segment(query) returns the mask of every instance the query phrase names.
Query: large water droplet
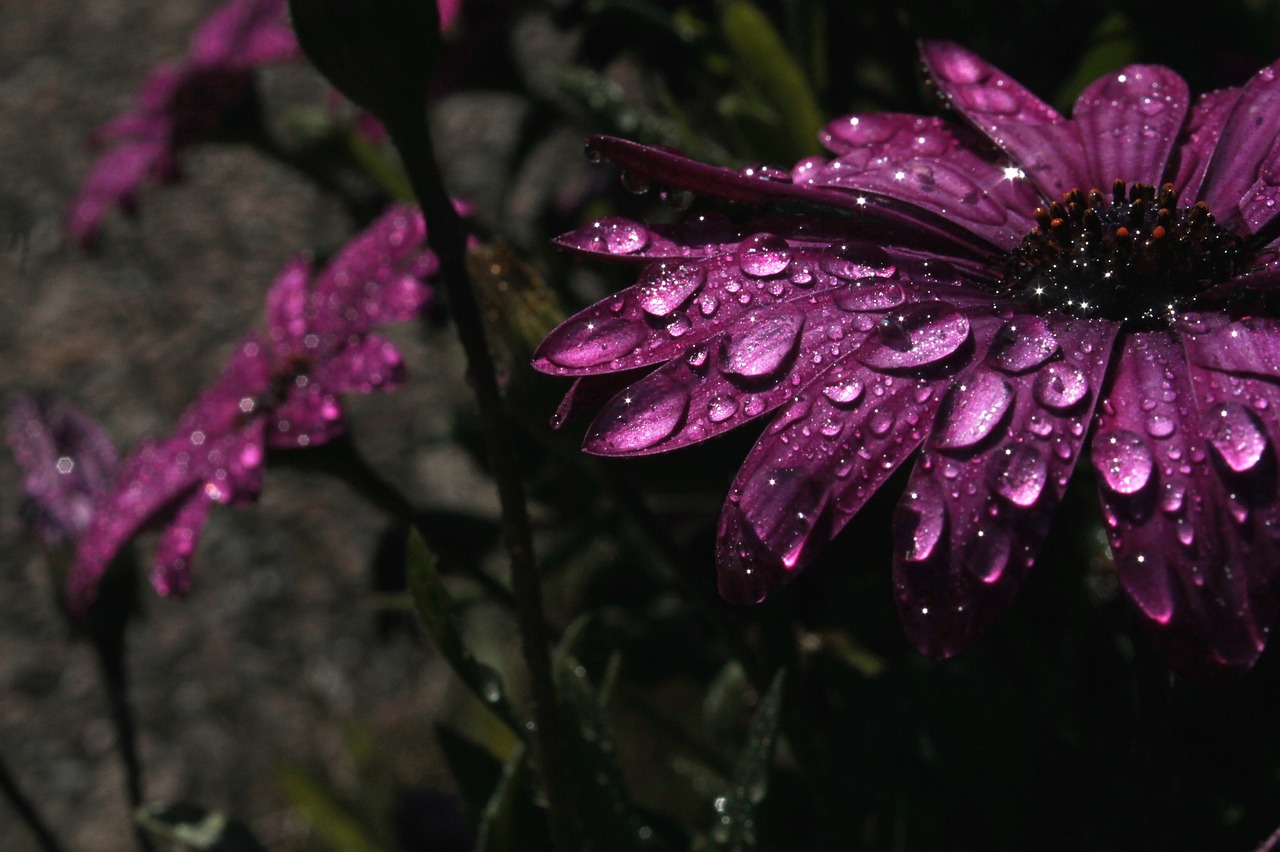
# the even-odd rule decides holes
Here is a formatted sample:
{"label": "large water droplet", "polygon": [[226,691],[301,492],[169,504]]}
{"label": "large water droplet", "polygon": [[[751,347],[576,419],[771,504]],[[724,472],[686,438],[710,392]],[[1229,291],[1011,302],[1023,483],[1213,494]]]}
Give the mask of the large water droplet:
{"label": "large water droplet", "polygon": [[938,416],[938,426],[933,437],[933,444],[941,448],[954,449],[971,447],[986,439],[1008,410],[1015,397],[1014,390],[1007,381],[994,372],[980,371],[952,386],[944,400]]}
{"label": "large water droplet", "polygon": [[851,377],[845,380],[836,382],[823,387],[823,394],[830,401],[841,406],[853,406],[859,401],[863,392],[863,384],[856,378]]}
{"label": "large water droplet", "polygon": [[1014,319],[1005,323],[996,335],[990,353],[990,360],[993,365],[1006,372],[1018,374],[1040,366],[1058,351],[1059,345],[1047,322],[1041,318],[1027,316]]}
{"label": "large water droplet", "polygon": [[705,273],[699,264],[663,261],[648,266],[639,279],[636,296],[639,306],[648,313],[655,316],[666,316],[680,307],[695,293],[705,280]]}
{"label": "large water droplet", "polygon": [[894,519],[895,535],[899,547],[903,547],[903,558],[908,561],[919,562],[928,559],[934,551],[946,528],[946,510],[942,495],[936,484],[927,478],[910,484],[899,505]]}
{"label": "large water droplet", "polygon": [[1082,402],[1089,393],[1088,379],[1080,369],[1063,362],[1056,362],[1046,366],[1037,373],[1033,388],[1033,396],[1043,407],[1056,411],[1065,411]]}
{"label": "large water droplet", "polygon": [[1149,483],[1154,469],[1154,458],[1143,438],[1133,432],[1121,429],[1099,434],[1093,442],[1093,464],[1107,487],[1117,494],[1128,495],[1137,493]]}
{"label": "large water droplet", "polygon": [[1209,442],[1221,460],[1232,470],[1239,473],[1252,469],[1260,461],[1268,446],[1266,436],[1255,414],[1249,409],[1237,403],[1220,403],[1213,406],[1205,413],[1204,424]]}
{"label": "large water droplet", "polygon": [[712,423],[719,423],[731,418],[738,408],[738,403],[732,396],[716,396],[708,404],[707,416]]}
{"label": "large water droplet", "polygon": [[862,279],[837,292],[835,298],[836,305],[844,310],[857,312],[889,310],[902,304],[905,300],[905,292],[897,282],[874,279]]}
{"label": "large water droplet", "polygon": [[1009,535],[1004,530],[997,527],[988,527],[977,532],[971,544],[972,550],[967,561],[967,568],[981,581],[988,584],[996,583],[1001,577],[1008,563],[1011,551],[1011,543]]}
{"label": "large water droplet", "polygon": [[782,273],[791,261],[792,253],[790,246],[782,237],[768,233],[758,233],[744,239],[739,248],[738,260],[741,270],[748,275],[755,277],[768,277]]}
{"label": "large water droplet", "polygon": [[805,322],[805,315],[799,308],[785,303],[752,312],[740,318],[726,333],[721,366],[725,372],[747,378],[759,378],[773,374],[794,358],[797,343]]}
{"label": "large water droplet", "polygon": [[651,447],[673,434],[683,421],[689,406],[689,391],[683,384],[667,376],[657,376],[642,381],[615,396],[601,412],[585,445],[587,451],[600,454],[635,452]]}
{"label": "large water droplet", "polygon": [[592,226],[596,240],[602,241],[607,251],[612,254],[632,254],[642,250],[649,244],[650,239],[647,229],[639,223],[622,217],[610,216],[597,221]]}
{"label": "large water droplet", "polygon": [[879,247],[852,243],[845,243],[832,246],[823,250],[819,258],[819,265],[822,270],[834,276],[845,280],[852,281],[868,277],[887,277],[893,274],[896,268],[894,261]]}
{"label": "large water droplet", "polygon": [[1025,508],[1032,506],[1039,500],[1048,477],[1047,464],[1043,456],[1031,446],[1019,445],[994,455],[989,470],[989,480],[994,492],[1015,505]]}
{"label": "large water droplet", "polygon": [[646,338],[645,330],[641,324],[623,319],[581,319],[568,321],[553,331],[544,345],[547,359],[560,366],[568,368],[582,368],[600,365],[632,352]]}
{"label": "large water droplet", "polygon": [[922,303],[908,306],[881,322],[859,349],[858,357],[869,366],[879,369],[903,369],[923,366],[941,361],[956,353],[969,338],[970,328],[966,318],[945,303]]}

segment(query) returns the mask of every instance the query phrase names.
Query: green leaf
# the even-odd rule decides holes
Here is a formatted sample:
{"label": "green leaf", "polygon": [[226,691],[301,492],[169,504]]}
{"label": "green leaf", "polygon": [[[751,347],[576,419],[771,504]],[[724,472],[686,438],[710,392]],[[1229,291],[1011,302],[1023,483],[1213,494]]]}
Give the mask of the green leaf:
{"label": "green leaf", "polygon": [[182,802],[156,802],[139,807],[134,814],[134,819],[146,831],[157,838],[189,849],[207,852],[265,852],[265,847],[260,844],[243,824],[217,811],[210,811],[198,805]]}
{"label": "green leaf", "polygon": [[307,818],[325,845],[341,852],[381,852],[385,848],[374,836],[373,831],[325,786],[299,770],[284,770],[280,776],[280,788],[285,798],[292,807]]}
{"label": "green leaf", "polygon": [[802,70],[786,48],[781,37],[765,14],[748,0],[731,0],[722,7],[721,24],[726,42],[736,61],[737,69],[760,94],[771,109],[779,116],[794,158],[818,152],[818,134],[823,125],[821,114],[809,83]]}
{"label": "green leaf", "polygon": [[509,701],[501,678],[495,670],[477,660],[466,645],[455,615],[454,604],[436,569],[435,558],[416,529],[410,532],[406,569],[410,589],[419,615],[428,633],[443,656],[466,686],[518,736],[525,737],[525,724]]}
{"label": "green leaf", "polygon": [[480,821],[475,848],[476,852],[514,852],[518,850],[542,850],[550,848],[550,838],[544,810],[534,805],[528,794],[528,773],[527,746],[519,743],[505,764],[499,781],[490,798]]}
{"label": "green leaf", "polygon": [[779,670],[759,705],[748,732],[747,740],[735,769],[732,786],[714,802],[717,819],[712,831],[712,838],[720,849],[737,851],[755,848],[756,810],[767,794],[768,781],[782,712],[782,701],[785,670]]}
{"label": "green leaf", "polygon": [[464,805],[472,819],[473,824],[478,825],[494,791],[503,777],[504,762],[488,749],[448,727],[437,725],[436,731],[438,744],[450,769]]}

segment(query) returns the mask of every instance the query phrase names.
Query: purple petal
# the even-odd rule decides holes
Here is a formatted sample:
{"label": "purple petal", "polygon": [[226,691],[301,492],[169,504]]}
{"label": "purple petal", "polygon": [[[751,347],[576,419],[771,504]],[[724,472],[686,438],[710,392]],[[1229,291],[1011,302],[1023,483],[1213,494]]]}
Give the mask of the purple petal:
{"label": "purple petal", "polygon": [[64,230],[82,245],[91,245],[99,233],[103,218],[112,207],[130,205],[143,182],[161,170],[168,156],[167,143],[164,139],[150,139],[129,144],[105,154],[96,161],[67,210],[64,219]]}
{"label": "purple petal", "polygon": [[23,487],[52,522],[46,531],[59,542],[74,542],[88,526],[95,506],[112,486],[118,465],[117,451],[104,429],[76,407],[61,399],[36,397],[20,394],[11,399],[8,415],[8,443],[23,474]]}
{"label": "purple petal", "polygon": [[67,603],[73,614],[84,615],[96,597],[98,582],[115,556],[144,525],[165,508],[196,489],[203,477],[190,468],[188,455],[172,441],[162,445],[144,443],[125,461],[115,487],[97,506],[87,529],[80,539],[76,560],[67,579]]}
{"label": "purple petal", "polygon": [[575,380],[557,408],[551,419],[551,427],[559,430],[565,423],[591,412],[598,411],[602,405],[613,397],[624,388],[636,381],[650,371],[646,369],[631,371],[625,371],[597,376],[585,376]]}
{"label": "purple petal", "polygon": [[292,388],[283,401],[273,411],[266,431],[266,441],[269,446],[288,448],[306,447],[323,444],[345,431],[345,425],[341,404],[334,394],[318,382],[310,381],[303,386]]}
{"label": "purple petal", "polygon": [[1088,188],[1106,189],[1116,180],[1154,184],[1160,181],[1186,115],[1190,96],[1186,83],[1176,73],[1164,67],[1132,65],[1092,82],[1080,95],[1073,109],[1072,117],[1085,151],[1091,180]]}
{"label": "purple petal", "polygon": [[199,533],[207,517],[212,502],[203,490],[197,490],[182,505],[158,541],[151,577],[152,586],[160,596],[184,596],[190,591],[191,579],[190,562],[195,550]]}
{"label": "purple petal", "polygon": [[291,260],[280,270],[267,294],[266,315],[269,335],[277,352],[283,356],[305,349],[304,339],[307,333],[309,301],[308,286],[311,273],[311,265],[308,257],[300,256]]}
{"label": "purple petal", "polygon": [[[619,393],[601,412],[588,432],[584,449],[599,455],[634,455],[663,452],[709,439],[777,408],[820,375],[828,398],[851,406],[863,392],[862,386],[844,376],[848,358],[884,315],[841,308],[841,293],[825,293],[800,306],[784,303],[762,308],[742,316],[722,332]],[[822,428],[836,429],[836,420]]]}
{"label": "purple petal", "polygon": [[397,386],[404,380],[405,372],[403,358],[397,348],[388,340],[375,334],[370,334],[341,349],[318,365],[312,375],[312,380],[332,393],[344,393],[351,392],[368,393],[374,390],[388,390]]}
{"label": "purple petal", "polygon": [[190,56],[191,62],[201,66],[227,66],[242,69],[300,56],[300,52],[287,20],[285,0],[234,0],[219,8],[207,18],[193,36]]}
{"label": "purple petal", "polygon": [[921,44],[922,59],[943,97],[977,128],[1010,156],[1040,188],[1046,198],[1056,198],[1073,188],[1087,184],[1088,172],[1085,155],[1074,127],[1055,111],[1010,77],[966,49],[950,42],[926,41]]}
{"label": "purple petal", "polygon": [[1269,378],[1274,381],[1280,379],[1280,321],[1262,317],[1256,317],[1225,324],[1219,323],[1197,336],[1197,346],[1188,349],[1187,355],[1195,366],[1237,375]]}
{"label": "purple petal", "polygon": [[1254,567],[1243,561],[1244,554],[1227,519],[1232,503],[1215,474],[1206,441],[1211,424],[1202,419],[1183,350],[1168,332],[1131,333],[1126,340],[1100,414],[1092,448],[1111,545],[1123,587],[1152,632],[1153,638],[1179,667],[1191,671],[1218,668],[1246,668],[1258,657],[1266,638],[1251,604]]}
{"label": "purple petal", "polygon": [[[1017,591],[1049,529],[1075,465],[1102,385],[1118,326],[1107,321],[1055,320],[1038,329],[1035,317],[1011,319],[1015,332],[1052,336],[1052,347],[1040,342],[1035,351],[1065,352],[1063,360],[1044,361],[1031,371],[1011,370],[1003,334],[998,334],[985,366],[953,384],[943,401],[926,448],[917,463],[896,514],[894,575],[897,604],[908,636],[924,654],[945,658],[961,651],[992,622]],[[1070,405],[1048,382],[1063,375],[1077,377],[1080,388],[1069,393]]]}
{"label": "purple petal", "polygon": [[1238,87],[1205,93],[1199,97],[1190,112],[1177,149],[1178,154],[1177,169],[1174,184],[1181,192],[1184,203],[1193,203],[1202,198],[1201,188],[1213,153],[1217,145],[1227,118],[1234,109],[1241,93]]}
{"label": "purple petal", "polygon": [[[1275,160],[1274,145],[1280,133],[1280,82],[1276,82],[1280,66],[1279,61],[1259,71],[1243,88],[1223,127],[1207,169],[1201,196],[1220,220],[1227,224],[1241,211],[1240,216],[1246,225],[1255,232],[1273,217],[1277,191],[1274,187],[1280,183],[1280,165]],[[1250,204],[1261,193],[1273,204],[1264,206],[1266,213]],[[1243,210],[1246,206],[1250,208],[1246,219]]]}
{"label": "purple petal", "polygon": [[775,234],[762,233],[746,238],[733,253],[679,263],[662,261],[646,268],[639,283],[576,314],[551,332],[534,353],[533,367],[543,372],[560,375],[591,375],[646,366],[674,358],[721,331],[749,312],[782,302],[806,302],[824,293],[837,292],[845,311],[886,310],[906,302],[904,286],[921,295],[933,286],[955,301],[975,292],[958,267],[942,261],[922,263],[906,252],[889,253],[874,246],[853,242],[815,247],[797,245]]}
{"label": "purple petal", "polygon": [[963,146],[949,127],[940,119],[909,115],[889,114],[882,115],[848,116],[829,123],[822,141],[840,156],[828,163],[814,157],[798,166],[793,175],[797,183],[873,193],[901,201],[949,219],[962,221],[966,228],[998,246],[1013,246],[1036,224],[1029,216],[1039,199],[1019,168],[1003,168],[978,156],[971,147]]}

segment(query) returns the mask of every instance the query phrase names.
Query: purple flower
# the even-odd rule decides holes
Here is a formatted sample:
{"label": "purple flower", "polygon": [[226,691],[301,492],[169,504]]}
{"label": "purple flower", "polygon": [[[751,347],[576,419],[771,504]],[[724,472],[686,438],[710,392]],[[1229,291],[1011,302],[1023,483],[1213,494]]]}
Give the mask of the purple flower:
{"label": "purple flower", "polygon": [[30,519],[33,530],[48,546],[64,546],[76,542],[89,525],[95,507],[112,488],[118,465],[116,450],[104,428],[66,400],[20,394],[12,399],[8,413],[8,443],[23,474],[23,485],[34,506]]}
{"label": "purple flower", "polygon": [[162,441],[144,443],[126,460],[112,492],[99,503],[81,543],[68,583],[68,601],[73,611],[83,612],[94,599],[99,579],[116,553],[144,526],[158,522],[165,525],[156,554],[151,583],[161,595],[184,594],[190,587],[189,565],[199,531],[213,503],[242,504],[255,501],[261,488],[263,464],[268,447],[293,448],[322,444],[345,431],[340,394],[393,388],[405,377],[401,355],[392,343],[371,331],[372,327],[417,316],[432,297],[425,280],[436,272],[437,260],[425,244],[425,223],[418,210],[397,206],[350,242],[313,280],[309,260],[299,257],[282,268],[267,296],[267,335],[252,335],[242,341],[219,379],[183,413],[173,434]]}
{"label": "purple flower", "polygon": [[591,147],[626,170],[628,178],[752,205],[787,204],[828,211],[736,222],[709,214],[676,226],[651,226],[612,216],[559,238],[571,251],[638,264],[638,284],[575,315],[550,334],[534,357],[544,373],[580,377],[558,416],[570,414],[624,371],[647,371],[606,404],[586,436],[587,451],[616,457],[664,452],[712,437],[771,411],[776,412],[734,481],[719,524],[717,559],[721,593],[732,602],[756,602],[789,581],[851,519],[897,467],[919,450],[893,524],[895,594],[906,631],[923,652],[944,658],[963,649],[1012,598],[1038,552],[1083,448],[1088,442],[1120,583],[1172,663],[1190,672],[1247,668],[1263,650],[1275,619],[1280,547],[1280,327],[1274,295],[1280,276],[1275,240],[1280,234],[1280,61],[1242,86],[1191,99],[1184,81],[1165,67],[1132,65],[1091,83],[1066,119],[995,67],[953,43],[923,44],[924,65],[958,121],[899,114],[849,116],[830,122],[821,138],[835,157],[806,159],[791,169],[727,170],[617,139],[595,138]]}
{"label": "purple flower", "polygon": [[96,128],[91,141],[106,150],[91,169],[67,211],[64,224],[68,234],[85,246],[94,243],[105,215],[114,205],[132,213],[138,190],[148,179],[170,184],[180,176],[176,156],[181,149],[218,128],[228,114],[251,96],[253,70],[262,65],[299,57],[299,50],[286,18],[286,0],[233,0],[215,11],[193,35],[189,56],[182,63],[160,66],[148,75],[132,108]]}

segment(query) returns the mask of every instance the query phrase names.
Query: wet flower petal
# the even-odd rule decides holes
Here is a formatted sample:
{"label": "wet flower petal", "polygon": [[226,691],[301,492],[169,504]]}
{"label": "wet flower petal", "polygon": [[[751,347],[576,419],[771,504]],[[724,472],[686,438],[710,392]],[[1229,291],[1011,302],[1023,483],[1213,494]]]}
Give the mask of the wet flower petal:
{"label": "wet flower petal", "polygon": [[[1280,183],[1280,177],[1274,161],[1269,158],[1276,138],[1280,133],[1280,61],[1260,70],[1243,86],[1230,114],[1225,121],[1206,172],[1204,183],[1200,196],[1224,218],[1254,196],[1251,189],[1259,179],[1265,178]],[[1256,216],[1250,230],[1257,231],[1270,217]]]}
{"label": "wet flower petal", "polygon": [[[1133,65],[1127,66],[1092,83],[1080,95],[1071,113],[1089,162],[1090,188],[1105,189],[1118,179],[1128,183],[1146,181],[1162,175],[1187,112],[1190,92],[1182,78],[1165,67]],[[1135,113],[1143,118],[1134,122]]]}

